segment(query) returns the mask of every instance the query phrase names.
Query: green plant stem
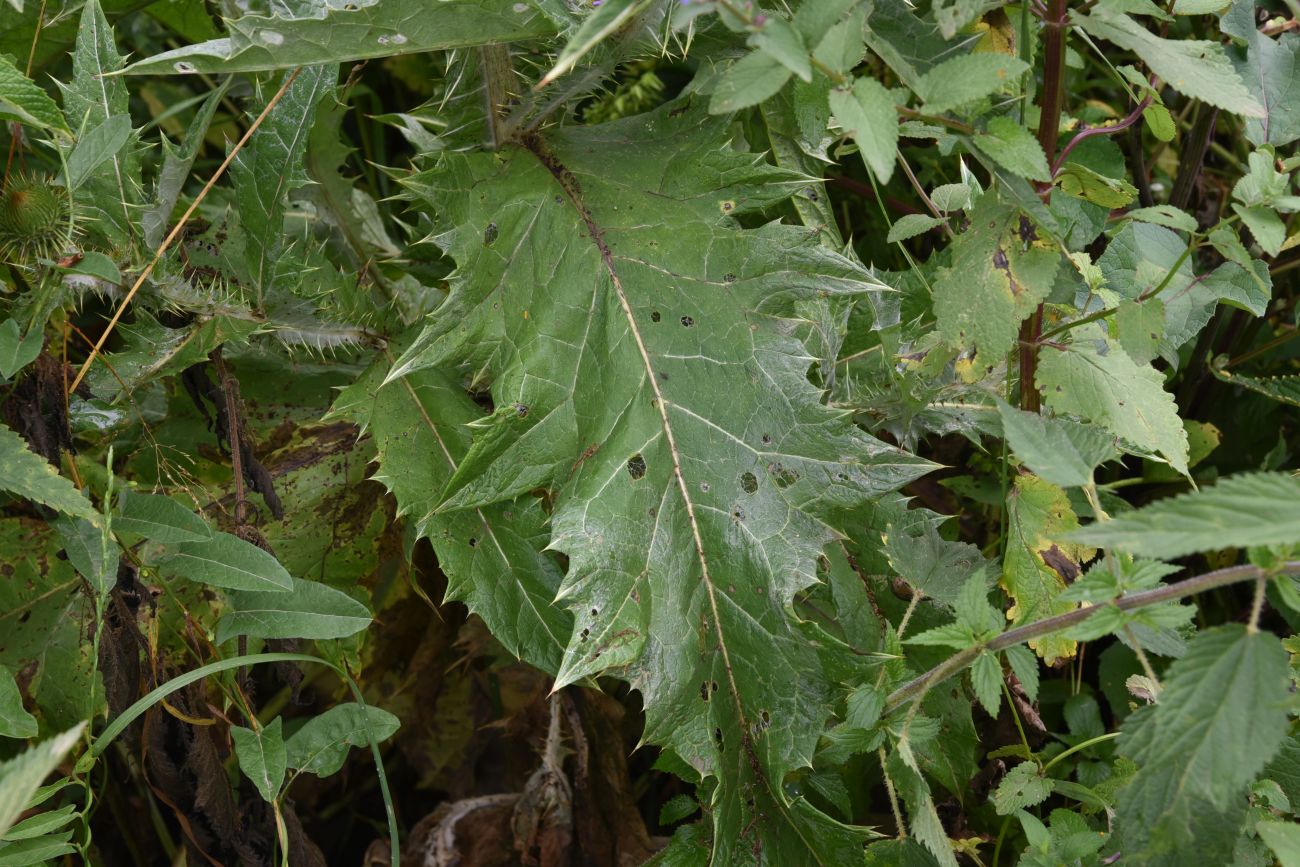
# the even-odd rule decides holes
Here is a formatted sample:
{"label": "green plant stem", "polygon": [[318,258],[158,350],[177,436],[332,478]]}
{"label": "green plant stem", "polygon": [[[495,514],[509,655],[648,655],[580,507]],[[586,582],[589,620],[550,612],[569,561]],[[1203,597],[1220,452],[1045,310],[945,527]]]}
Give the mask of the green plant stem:
{"label": "green plant stem", "polygon": [[1044,775],[1054,766],[1066,758],[1074,754],[1103,742],[1114,740],[1120,736],[1120,732],[1111,732],[1091,738],[1067,749],[1050,760],[1042,766],[1040,773]]}
{"label": "green plant stem", "polygon": [[1110,602],[1091,605],[1015,628],[1001,634],[986,642],[963,649],[933,668],[896,689],[886,700],[885,713],[889,713],[924,693],[931,687],[962,671],[984,651],[996,652],[1070,627],[1082,622],[1111,605],[1127,611],[1176,600],[1192,595],[1246,581],[1281,574],[1300,575],[1300,561],[1288,561],[1279,568],[1268,572],[1256,566],[1244,565],[1229,567],[1142,592],[1120,597]]}

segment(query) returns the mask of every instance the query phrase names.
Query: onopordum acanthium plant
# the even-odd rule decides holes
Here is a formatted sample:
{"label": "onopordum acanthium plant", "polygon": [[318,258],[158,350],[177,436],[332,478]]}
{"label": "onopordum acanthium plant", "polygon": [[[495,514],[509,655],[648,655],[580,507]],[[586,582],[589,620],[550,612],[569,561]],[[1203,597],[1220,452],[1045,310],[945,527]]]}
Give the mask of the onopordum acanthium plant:
{"label": "onopordum acanthium plant", "polygon": [[[1295,860],[1300,758],[1294,692],[1300,602],[1300,482],[1295,478],[1298,53],[1295,10],[1242,1],[1135,3],[665,0],[239,3],[217,17],[195,0],[136,8],[92,0],[73,10],[10,4],[0,74],[8,162],[0,205],[0,490],[0,758],[0,863],[394,863],[467,857],[471,837],[500,864],[939,865],[1268,864]],[[148,832],[121,829],[124,806],[149,809]]]}

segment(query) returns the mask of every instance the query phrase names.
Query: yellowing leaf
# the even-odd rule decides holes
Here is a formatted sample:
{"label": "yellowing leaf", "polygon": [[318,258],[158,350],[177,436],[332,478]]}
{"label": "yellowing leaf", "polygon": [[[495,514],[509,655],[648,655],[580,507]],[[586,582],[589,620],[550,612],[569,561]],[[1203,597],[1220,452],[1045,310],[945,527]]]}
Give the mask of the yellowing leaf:
{"label": "yellowing leaf", "polygon": [[[1060,540],[1064,535],[1080,527],[1064,490],[1036,476],[1027,474],[1018,476],[1008,498],[1009,534],[1001,584],[1015,602],[1006,615],[1016,625],[1067,612],[1075,607],[1074,603],[1060,600],[1059,595],[1078,574],[1080,563],[1090,559],[1094,552],[1092,548]],[[1049,665],[1058,659],[1074,657],[1077,646],[1076,642],[1055,634],[1028,643]]]}

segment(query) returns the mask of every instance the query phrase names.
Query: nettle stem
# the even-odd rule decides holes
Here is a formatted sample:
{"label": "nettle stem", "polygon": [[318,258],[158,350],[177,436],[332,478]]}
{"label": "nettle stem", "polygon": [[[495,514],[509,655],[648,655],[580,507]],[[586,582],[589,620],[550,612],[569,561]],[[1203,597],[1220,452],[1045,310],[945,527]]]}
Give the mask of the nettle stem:
{"label": "nettle stem", "polygon": [[[930,688],[963,670],[985,651],[995,652],[1063,630],[1082,622],[1112,605],[1126,611],[1177,600],[1195,594],[1254,579],[1260,589],[1268,579],[1278,575],[1300,575],[1300,561],[1288,561],[1275,570],[1265,570],[1255,565],[1240,565],[1217,570],[1153,589],[1120,597],[1110,602],[1087,606],[1007,631],[981,644],[961,650],[938,665],[895,690],[887,699],[884,712],[888,714],[910,701],[924,695]],[[1257,597],[1262,608],[1262,590],[1257,589]]]}
{"label": "nettle stem", "polygon": [[[1066,0],[1050,0],[1044,20],[1045,31],[1044,82],[1040,103],[1040,118],[1037,138],[1050,166],[1056,163],[1056,147],[1062,111],[1065,58],[1065,39],[1068,22]],[[1025,411],[1038,412],[1041,406],[1040,396],[1035,383],[1038,355],[1038,343],[1042,330],[1043,308],[1040,304],[1033,314],[1022,324],[1020,336],[1019,362],[1020,372],[1020,405]],[[1043,191],[1044,201],[1050,198],[1051,186]]]}

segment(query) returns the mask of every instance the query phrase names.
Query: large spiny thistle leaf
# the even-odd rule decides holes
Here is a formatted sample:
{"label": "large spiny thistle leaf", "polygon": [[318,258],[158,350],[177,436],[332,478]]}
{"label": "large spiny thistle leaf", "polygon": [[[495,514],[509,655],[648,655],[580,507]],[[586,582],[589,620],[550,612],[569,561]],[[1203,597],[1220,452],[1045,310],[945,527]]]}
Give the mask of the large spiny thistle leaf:
{"label": "large spiny thistle leaf", "polygon": [[855,263],[819,245],[814,231],[778,224],[743,230],[737,219],[806,186],[806,179],[731,148],[726,124],[680,102],[638,119],[535,136],[498,154],[451,154],[409,186],[436,208],[448,231],[437,239],[459,264],[448,300],[389,376],[396,379],[423,368],[462,364],[490,383],[498,412],[476,424],[475,443],[442,493],[441,511],[478,508],[548,486],[555,495],[551,546],[570,557],[558,600],[576,614],[556,686],[607,672],[625,678],[645,695],[648,741],[663,745],[719,784],[713,797],[714,863],[854,863],[866,831],[840,826],[781,789],[786,773],[808,763],[827,714],[831,688],[793,614],[793,597],[814,582],[816,559],[837,534],[834,518],[917,477],[932,465],[868,437],[823,404],[807,377],[810,355],[797,338],[796,302],[885,289]]}

